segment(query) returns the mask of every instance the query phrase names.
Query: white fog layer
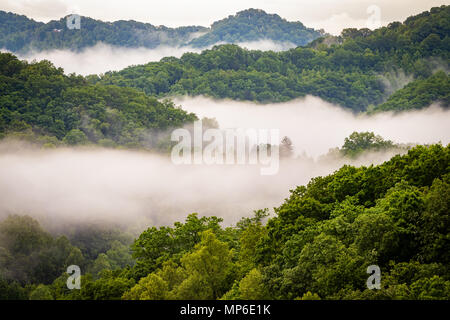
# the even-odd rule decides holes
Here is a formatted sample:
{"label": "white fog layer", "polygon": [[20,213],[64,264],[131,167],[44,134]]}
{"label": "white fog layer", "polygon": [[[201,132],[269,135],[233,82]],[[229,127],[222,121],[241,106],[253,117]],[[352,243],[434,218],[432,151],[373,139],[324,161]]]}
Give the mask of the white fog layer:
{"label": "white fog layer", "polygon": [[248,102],[240,102],[229,100],[214,100],[202,97],[174,99],[175,103],[182,106],[184,110],[195,113],[200,118],[216,118],[221,128],[245,128],[280,129],[280,136],[288,136],[292,141],[297,154],[307,153],[307,155],[315,157],[327,153],[329,149],[342,146],[345,138],[355,131],[371,131],[397,143],[412,143],[425,144],[441,142],[445,144],[450,142],[448,125],[450,121],[450,110],[445,110],[434,104],[426,109],[396,114],[387,112],[372,116],[356,115],[348,110],[338,107],[319,98],[311,96],[284,103],[278,103],[262,105]]}
{"label": "white fog layer", "polygon": [[97,74],[104,73],[108,71],[119,71],[129,66],[143,64],[154,61],[158,61],[164,57],[171,56],[179,57],[186,52],[199,52],[202,50],[185,47],[180,48],[167,46],[160,46],[154,49],[144,48],[128,48],[111,46],[103,43],[98,43],[97,45],[82,50],[78,52],[67,50],[52,50],[37,52],[32,52],[22,55],[18,54],[18,58],[24,60],[31,61],[35,60],[39,61],[45,59],[50,61],[57,67],[63,68],[66,74],[74,73],[84,75]]}
{"label": "white fog layer", "polygon": [[[169,158],[141,152],[102,150],[64,150],[44,151],[18,148],[2,143],[0,149],[0,218],[10,213],[27,214],[36,217],[45,224],[68,222],[110,222],[124,224],[134,228],[146,225],[165,225],[184,220],[189,213],[197,212],[201,215],[214,215],[224,218],[226,224],[234,223],[242,217],[251,215],[253,210],[278,206],[289,195],[288,191],[298,185],[307,183],[312,177],[331,173],[342,165],[343,161],[329,161],[318,164],[310,159],[305,159],[281,163],[279,174],[268,176],[261,176],[258,165],[237,166],[227,165],[174,165]],[[357,163],[378,163],[390,158],[393,154],[378,155],[374,158],[369,157]]]}
{"label": "white fog layer", "polygon": [[[63,68],[66,74],[74,73],[84,75],[97,74],[104,73],[108,71],[118,71],[132,65],[138,65],[158,61],[165,57],[172,56],[179,58],[186,52],[191,52],[198,53],[208,48],[194,48],[186,46],[182,47],[159,46],[153,49],[145,48],[132,48],[116,47],[102,43],[98,43],[97,45],[83,49],[79,52],[58,49],[36,52],[31,52],[24,54],[19,54],[15,53],[19,59],[26,60],[30,62],[34,60],[40,61],[45,59],[50,61],[57,67]],[[296,46],[288,42],[275,42],[271,40],[254,41],[238,43],[238,45],[249,50],[278,51],[288,50]],[[0,51],[6,51],[5,49],[1,49]]]}

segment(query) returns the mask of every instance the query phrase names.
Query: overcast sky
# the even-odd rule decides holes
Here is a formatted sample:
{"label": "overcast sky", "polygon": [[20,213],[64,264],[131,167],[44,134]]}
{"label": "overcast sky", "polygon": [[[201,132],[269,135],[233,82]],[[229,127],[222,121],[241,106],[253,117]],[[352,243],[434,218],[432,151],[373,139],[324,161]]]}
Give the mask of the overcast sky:
{"label": "overcast sky", "polygon": [[[166,0],[162,1],[144,0],[6,0],[0,0],[0,10],[8,11],[29,16],[36,20],[46,22],[73,13],[108,21],[123,20],[133,20],[151,23],[155,25],[164,25],[173,27],[187,25],[197,25],[208,26],[215,21],[242,10],[250,8],[260,8],[269,13],[276,13],[290,21],[302,21],[307,27],[322,28],[331,33],[338,34],[345,27],[360,27],[384,25],[393,21],[402,21],[409,16],[428,10],[432,7],[450,3],[450,0],[228,0],[224,1],[208,0]],[[373,6],[379,7],[379,11],[375,10]]]}

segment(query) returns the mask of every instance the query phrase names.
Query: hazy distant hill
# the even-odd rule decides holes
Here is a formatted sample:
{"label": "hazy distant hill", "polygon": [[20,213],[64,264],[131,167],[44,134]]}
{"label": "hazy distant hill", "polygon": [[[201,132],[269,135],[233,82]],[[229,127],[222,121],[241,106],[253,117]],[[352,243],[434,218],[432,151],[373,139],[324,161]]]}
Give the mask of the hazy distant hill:
{"label": "hazy distant hill", "polygon": [[315,39],[323,35],[323,31],[318,31],[311,28],[307,28],[300,22],[290,22],[282,18],[276,14],[268,14],[262,10],[258,9],[250,9],[239,12],[235,15],[213,23],[209,32],[202,36],[194,39],[189,44],[196,47],[206,47],[218,43],[235,43],[265,39],[269,39],[282,42],[290,42],[298,46],[305,45]]}
{"label": "hazy distant hill", "polygon": [[14,52],[26,51],[30,49],[38,50],[57,49],[66,49],[77,50],[94,45],[100,41],[111,45],[127,47],[143,47],[152,48],[162,44],[169,45],[180,45],[189,41],[199,32],[206,32],[207,28],[195,26],[171,28],[133,21],[117,21],[112,23],[96,20],[86,17],[81,17],[81,29],[68,29],[66,23],[66,17],[56,21],[51,21],[45,24],[27,18],[27,17],[0,11],[0,48],[5,48]]}
{"label": "hazy distant hill", "polygon": [[152,48],[162,45],[178,46],[189,45],[196,47],[204,47],[224,42],[229,43],[267,39],[283,42],[288,42],[298,45],[304,45],[321,36],[321,32],[307,28],[300,22],[289,22],[274,14],[268,14],[261,10],[250,9],[216,22],[209,28],[198,26],[171,28],[133,21],[118,21],[111,23],[92,19],[88,17],[81,17],[81,29],[72,30],[67,28],[65,17],[57,21],[51,21],[47,23],[37,22],[24,16],[0,11],[0,48],[5,48],[14,52],[23,52],[29,50],[68,49],[77,50],[92,46],[99,42],[125,47],[143,47]]}

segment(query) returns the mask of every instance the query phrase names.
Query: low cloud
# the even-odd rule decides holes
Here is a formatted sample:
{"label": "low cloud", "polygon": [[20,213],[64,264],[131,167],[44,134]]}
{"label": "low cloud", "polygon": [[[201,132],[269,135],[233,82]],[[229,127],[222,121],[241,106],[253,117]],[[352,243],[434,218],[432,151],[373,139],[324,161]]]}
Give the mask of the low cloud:
{"label": "low cloud", "polygon": [[282,51],[284,51],[297,47],[294,43],[286,41],[285,42],[275,41],[268,39],[261,39],[263,40],[242,42],[236,43],[238,45],[249,50],[273,51],[277,52]]}
{"label": "low cloud", "polygon": [[[99,74],[109,71],[118,71],[132,65],[138,65],[150,62],[158,61],[165,57],[172,56],[179,58],[185,53],[190,52],[198,53],[208,48],[194,48],[187,46],[182,47],[160,46],[153,49],[145,48],[128,48],[112,46],[103,43],[99,43],[94,46],[86,48],[79,52],[58,49],[38,52],[34,51],[24,54],[18,54],[18,58],[32,62],[34,60],[39,61],[45,59],[51,61],[56,67],[60,67],[64,69],[66,74],[73,73],[84,75]],[[244,42],[237,44],[250,50],[263,50],[282,51],[295,47],[294,44],[287,42],[275,42],[271,40],[259,40],[261,41]]]}
{"label": "low cloud", "polygon": [[173,100],[184,109],[195,113],[200,117],[216,118],[221,128],[249,128],[280,129],[280,136],[288,136],[292,141],[297,155],[305,152],[309,155],[315,157],[327,153],[330,148],[341,146],[345,138],[355,131],[371,131],[397,143],[416,143],[423,144],[440,142],[445,143],[450,143],[448,125],[450,118],[450,111],[433,105],[426,109],[396,114],[390,112],[382,113],[372,116],[362,114],[356,115],[350,111],[339,107],[312,96],[307,96],[290,102],[261,105],[253,103],[228,100],[215,100],[202,97],[190,98],[178,98]]}
{"label": "low cloud", "polygon": [[160,46],[154,49],[144,48],[129,48],[119,47],[98,43],[96,46],[90,47],[78,52],[67,50],[53,50],[37,52],[32,52],[22,55],[18,55],[19,58],[29,61],[37,60],[38,61],[45,59],[51,61],[56,67],[60,67],[64,69],[66,74],[73,73],[84,75],[104,73],[108,71],[118,71],[132,65],[136,65],[143,64],[154,61],[158,61],[164,57],[171,56],[180,57],[187,52],[200,52],[201,50],[188,47],[180,47]]}
{"label": "low cloud", "polygon": [[359,29],[364,28],[375,29],[389,24],[389,21],[380,20],[376,21],[372,21],[368,15],[368,17],[358,18],[353,17],[346,12],[341,12],[343,13],[334,14],[322,20],[316,20],[313,24],[316,29],[323,29],[327,32],[331,34],[336,36],[341,34],[342,30],[348,28],[355,28]]}
{"label": "low cloud", "polygon": [[[342,165],[344,161],[338,160],[316,162],[312,159],[306,158],[282,162],[278,174],[271,176],[262,176],[257,165],[174,165],[168,157],[141,152],[123,151],[100,149],[60,149],[51,151],[20,147],[13,144],[2,143],[0,157],[0,219],[9,214],[27,214],[37,218],[42,223],[52,229],[59,225],[71,223],[115,223],[137,230],[153,225],[165,225],[184,220],[189,213],[196,212],[202,215],[215,215],[223,218],[226,224],[236,223],[240,218],[252,215],[253,210],[278,206],[289,195],[288,191],[298,185],[307,183],[309,179],[315,176],[328,174]],[[377,162],[387,160],[391,155],[377,155]],[[374,162],[371,158],[362,160],[366,164]]]}

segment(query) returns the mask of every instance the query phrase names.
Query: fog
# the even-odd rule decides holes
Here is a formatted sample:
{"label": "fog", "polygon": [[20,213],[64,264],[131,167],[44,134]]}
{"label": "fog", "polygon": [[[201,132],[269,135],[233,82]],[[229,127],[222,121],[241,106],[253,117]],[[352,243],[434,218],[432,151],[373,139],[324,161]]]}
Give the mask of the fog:
{"label": "fog", "polygon": [[180,57],[187,52],[200,52],[201,50],[188,47],[180,47],[160,46],[154,49],[144,48],[131,48],[117,47],[101,43],[78,52],[67,50],[53,50],[27,53],[17,55],[21,59],[31,61],[35,60],[39,61],[45,59],[50,61],[57,67],[63,68],[66,74],[73,73],[84,75],[97,74],[104,73],[108,71],[118,71],[132,65],[136,65],[143,64],[154,61],[158,61],[164,57],[171,56]]}
{"label": "fog", "polygon": [[[108,71],[118,71],[132,65],[137,65],[160,60],[164,57],[173,56],[178,58],[187,52],[201,53],[201,51],[213,47],[204,48],[200,49],[187,46],[180,47],[160,46],[153,49],[145,48],[129,48],[112,46],[103,43],[99,43],[94,46],[87,48],[79,52],[68,50],[62,50],[34,51],[23,54],[16,54],[19,58],[30,62],[34,60],[39,61],[45,59],[50,61],[57,67],[62,67],[66,74],[74,73],[84,75],[97,74],[104,73]],[[242,47],[252,50],[275,51],[281,51],[296,47],[294,44],[287,42],[275,42],[267,39],[265,40],[237,43]],[[3,49],[0,51],[7,51]]]}
{"label": "fog", "polygon": [[[103,149],[73,149],[41,150],[10,143],[0,143],[0,219],[11,213],[30,215],[38,219],[42,224],[51,229],[60,224],[75,223],[113,223],[139,230],[152,225],[167,225],[177,221],[183,221],[189,213],[197,212],[201,215],[215,215],[223,218],[227,225],[237,222],[240,218],[251,215],[253,210],[279,206],[292,188],[305,183],[314,176],[327,174],[340,167],[343,162],[339,160],[327,161],[316,163],[309,158],[282,163],[278,174],[270,176],[261,176],[258,165],[212,165],[174,165],[168,157],[141,152],[109,150]],[[391,155],[377,155],[377,162],[387,160]],[[375,161],[370,157],[361,161],[366,164]]]}
{"label": "fog", "polygon": [[269,176],[261,176],[259,165],[174,165],[169,156],[158,155],[145,152],[91,148],[79,148],[46,150],[16,142],[4,141],[0,143],[0,219],[11,213],[32,215],[47,227],[65,222],[112,222],[139,229],[153,225],[164,225],[183,220],[189,213],[197,212],[201,215],[214,215],[224,218],[226,225],[234,223],[242,217],[251,215],[253,210],[279,206],[295,186],[305,184],[313,177],[331,173],[346,163],[357,165],[377,164],[389,159],[395,152],[368,154],[359,159],[352,161],[332,157],[315,159],[309,158],[327,153],[329,148],[341,147],[345,138],[353,131],[370,130],[396,142],[431,143],[441,141],[445,144],[449,143],[448,127],[450,112],[433,106],[425,110],[396,115],[358,116],[314,97],[309,97],[287,103],[267,105],[227,101],[215,101],[204,98],[188,98],[176,100],[187,110],[197,112],[199,116],[216,117],[221,128],[280,128],[281,135],[288,135],[294,143],[296,153],[307,153],[300,158],[281,161],[279,173]]}
{"label": "fog", "polygon": [[342,146],[345,138],[355,131],[371,131],[397,143],[417,143],[422,144],[435,143],[440,141],[445,144],[450,143],[450,137],[448,124],[450,123],[450,111],[442,109],[437,105],[433,105],[426,109],[396,114],[386,112],[371,116],[361,114],[356,115],[349,110],[341,108],[312,96],[307,97],[283,103],[260,105],[253,103],[224,100],[218,101],[202,97],[173,99],[175,103],[182,106],[184,110],[195,113],[200,117],[216,118],[222,128],[249,128],[280,129],[280,136],[288,136],[292,141],[297,155],[305,152],[310,156],[315,157],[327,153],[330,148]]}
{"label": "fog", "polygon": [[[274,41],[269,39],[261,39],[263,40],[242,42],[236,43],[239,46],[249,50],[276,51],[274,52],[284,51],[297,47],[294,43],[287,41],[282,42],[278,41]],[[217,43],[220,44],[225,44],[223,43]]]}

